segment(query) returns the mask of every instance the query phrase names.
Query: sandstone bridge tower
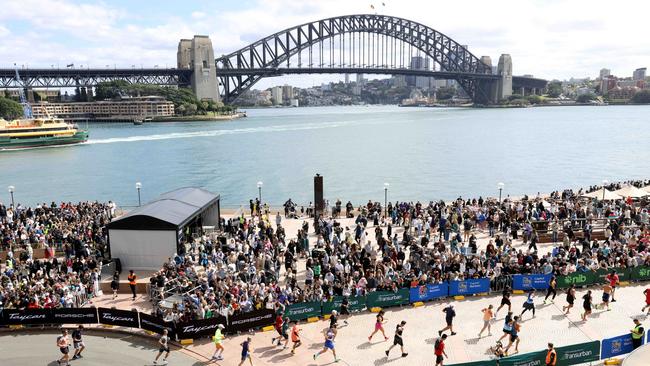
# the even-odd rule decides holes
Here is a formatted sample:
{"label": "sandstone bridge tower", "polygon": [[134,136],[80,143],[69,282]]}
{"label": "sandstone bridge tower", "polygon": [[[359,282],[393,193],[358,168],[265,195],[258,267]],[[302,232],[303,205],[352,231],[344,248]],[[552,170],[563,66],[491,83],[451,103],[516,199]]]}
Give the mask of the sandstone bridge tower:
{"label": "sandstone bridge tower", "polygon": [[181,39],[178,45],[177,60],[177,67],[180,69],[189,69],[193,70],[191,81],[191,87],[196,96],[200,100],[210,100],[216,102],[220,101],[219,95],[214,53],[211,40],[208,36],[202,35],[196,35],[191,39]]}

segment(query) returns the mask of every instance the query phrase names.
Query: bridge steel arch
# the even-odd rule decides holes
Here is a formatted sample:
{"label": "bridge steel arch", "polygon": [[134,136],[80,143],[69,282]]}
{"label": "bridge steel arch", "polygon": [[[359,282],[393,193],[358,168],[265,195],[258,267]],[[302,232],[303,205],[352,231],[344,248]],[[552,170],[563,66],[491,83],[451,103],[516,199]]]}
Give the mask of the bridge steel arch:
{"label": "bridge steel arch", "polygon": [[[437,63],[444,72],[453,73],[454,77],[473,100],[482,103],[489,101],[489,84],[494,82],[497,76],[486,77],[493,70],[466,48],[451,38],[436,30],[417,22],[397,17],[383,15],[361,14],[334,17],[294,26],[261,39],[241,49],[216,59],[217,76],[222,87],[222,101],[232,102],[262,78],[274,74],[291,74],[291,67],[281,68],[284,63],[289,63],[291,57],[313,45],[339,35],[361,32],[372,33],[388,36],[409,44],[418,49]],[[395,68],[391,74],[401,74],[400,69]],[[342,73],[349,72],[342,69]]]}

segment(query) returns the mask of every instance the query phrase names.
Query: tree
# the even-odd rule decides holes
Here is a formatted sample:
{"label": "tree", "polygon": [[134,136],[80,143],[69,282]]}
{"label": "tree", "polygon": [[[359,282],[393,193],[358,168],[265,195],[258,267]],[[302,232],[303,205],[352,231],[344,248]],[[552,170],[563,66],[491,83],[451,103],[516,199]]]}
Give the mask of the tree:
{"label": "tree", "polygon": [[633,96],[632,101],[633,103],[642,104],[650,104],[650,90],[642,90],[638,92]]}
{"label": "tree", "polygon": [[562,93],[562,83],[559,81],[551,81],[548,85],[547,87],[548,91],[548,96],[552,98],[556,98],[560,96]]}
{"label": "tree", "polygon": [[24,113],[22,105],[10,99],[6,98],[0,98],[0,118],[5,118],[3,119],[11,120],[22,117]]}
{"label": "tree", "polygon": [[436,94],[437,99],[441,100],[445,100],[453,98],[456,94],[456,89],[453,87],[441,87],[437,89]]}
{"label": "tree", "polygon": [[535,95],[529,95],[531,96],[527,96],[526,98],[530,104],[543,104],[544,102],[543,98],[541,96]]}
{"label": "tree", "polygon": [[596,99],[596,95],[593,93],[588,93],[586,94],[582,94],[576,98],[576,102],[579,103],[588,103]]}

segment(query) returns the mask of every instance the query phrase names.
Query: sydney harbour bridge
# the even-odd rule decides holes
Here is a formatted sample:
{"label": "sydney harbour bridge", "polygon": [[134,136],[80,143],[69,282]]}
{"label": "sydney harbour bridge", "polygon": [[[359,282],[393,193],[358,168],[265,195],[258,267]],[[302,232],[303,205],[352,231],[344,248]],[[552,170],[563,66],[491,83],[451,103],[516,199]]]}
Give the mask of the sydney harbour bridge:
{"label": "sydney harbour bridge", "polygon": [[[177,57],[178,68],[82,69],[19,69],[22,83],[17,80],[14,69],[0,69],[0,88],[92,87],[104,81],[123,80],[132,83],[163,85],[190,86],[200,99],[220,99],[227,103],[232,103],[264,77],[300,74],[369,74],[423,76],[457,81],[474,102],[482,104],[496,103],[515,92],[521,94],[534,94],[546,87],[546,80],[512,75],[512,61],[509,55],[501,54],[495,69],[489,56],[478,57],[470,52],[468,47],[438,31],[420,23],[397,17],[373,14],[361,14],[335,17],[298,25],[270,35],[231,53],[215,58],[210,39],[204,35],[180,41]],[[419,60],[415,66],[413,60]]]}

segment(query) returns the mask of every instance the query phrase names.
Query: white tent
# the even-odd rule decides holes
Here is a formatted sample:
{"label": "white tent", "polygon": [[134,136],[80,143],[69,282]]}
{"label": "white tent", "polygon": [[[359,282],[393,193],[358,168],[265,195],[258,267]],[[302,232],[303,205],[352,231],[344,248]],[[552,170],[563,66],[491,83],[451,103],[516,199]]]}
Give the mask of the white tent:
{"label": "white tent", "polygon": [[[603,190],[602,188],[597,190],[583,195],[583,197],[595,198],[599,200],[603,200]],[[622,198],[621,196],[609,190],[604,189],[604,200],[617,200]]]}
{"label": "white tent", "polygon": [[634,186],[629,185],[613,192],[623,197],[639,198],[644,197],[650,195],[650,192],[638,188]]}

